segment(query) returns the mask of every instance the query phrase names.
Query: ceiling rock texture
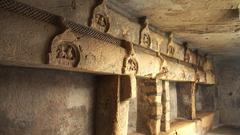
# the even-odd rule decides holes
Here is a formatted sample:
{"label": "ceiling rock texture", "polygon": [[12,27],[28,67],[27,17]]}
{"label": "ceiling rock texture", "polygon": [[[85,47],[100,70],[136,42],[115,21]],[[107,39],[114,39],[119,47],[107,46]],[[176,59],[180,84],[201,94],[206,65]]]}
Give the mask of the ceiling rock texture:
{"label": "ceiling rock texture", "polygon": [[147,16],[151,25],[153,29],[155,29],[166,32],[170,32],[174,33],[174,39],[179,42],[188,42],[189,47],[198,49],[210,54],[220,56],[229,57],[233,57],[240,56],[240,47],[238,44],[240,43],[240,39],[239,4],[240,4],[239,0],[109,0],[109,6],[122,13],[134,20],[135,19],[143,16]]}

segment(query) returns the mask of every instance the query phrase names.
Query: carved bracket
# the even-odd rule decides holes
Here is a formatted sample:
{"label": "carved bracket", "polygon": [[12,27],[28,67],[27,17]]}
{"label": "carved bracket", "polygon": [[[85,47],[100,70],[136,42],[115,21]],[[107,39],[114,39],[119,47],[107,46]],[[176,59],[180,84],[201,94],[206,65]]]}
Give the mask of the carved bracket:
{"label": "carved bracket", "polygon": [[158,56],[161,60],[161,65],[160,63],[161,66],[159,70],[159,74],[158,72],[156,76],[157,79],[163,77],[163,76],[167,76],[167,74],[169,71],[169,70],[166,64],[166,60],[162,57],[161,53],[159,51]]}
{"label": "carved bracket", "polygon": [[123,74],[135,74],[133,75],[137,74],[138,70],[139,66],[138,68],[138,63],[136,58],[135,57],[135,52],[133,48],[133,44],[130,42],[125,41],[125,45],[127,50],[127,55],[125,59],[124,58],[123,69]]}
{"label": "carved bracket", "polygon": [[69,67],[76,67],[80,61],[80,49],[74,43],[69,41],[61,40],[59,36],[56,36],[53,41],[51,47],[51,52],[49,54],[49,61],[48,63],[53,65],[57,65]]}
{"label": "carved bracket", "polygon": [[106,0],[102,0],[102,3],[96,7],[95,8],[93,12],[93,13],[90,25],[91,27],[102,32],[107,33],[110,27],[110,20],[108,14],[108,10],[106,6],[107,1]]}
{"label": "carved bracket", "polygon": [[175,52],[175,48],[173,46],[169,45],[167,50],[167,54],[170,56],[173,56]]}
{"label": "carved bracket", "polygon": [[55,45],[53,44],[51,49],[51,53],[49,53],[49,63],[55,65],[61,65],[71,67],[76,67],[78,64],[80,60],[80,55],[78,50],[76,46],[73,44],[69,42],[62,42],[62,43]]}
{"label": "carved bracket", "polygon": [[169,37],[169,41],[167,49],[167,55],[169,56],[173,56],[175,54],[175,50],[174,46],[171,45],[172,39],[173,39],[173,35],[171,32],[171,35]]}
{"label": "carved bracket", "polygon": [[189,48],[188,48],[186,43],[185,42],[184,49],[185,47],[184,52],[184,61],[189,63],[191,60],[191,53]]}
{"label": "carved bracket", "polygon": [[157,78],[164,76],[166,76],[169,71],[167,67],[165,66],[163,66],[160,71],[157,75]]}
{"label": "carved bracket", "polygon": [[151,48],[152,43],[152,39],[150,34],[149,25],[148,19],[145,19],[144,22],[143,26],[140,33],[140,45],[147,48]]}

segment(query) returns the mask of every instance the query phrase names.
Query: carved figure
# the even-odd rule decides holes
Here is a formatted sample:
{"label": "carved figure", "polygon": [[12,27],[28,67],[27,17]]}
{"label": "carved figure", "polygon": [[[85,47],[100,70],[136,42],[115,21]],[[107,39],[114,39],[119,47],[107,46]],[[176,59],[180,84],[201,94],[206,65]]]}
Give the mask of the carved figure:
{"label": "carved figure", "polygon": [[166,53],[170,56],[173,56],[175,52],[175,48],[173,46],[169,45],[168,48],[168,53]]}
{"label": "carved figure", "polygon": [[185,55],[184,58],[185,63],[186,62],[190,62],[190,54],[189,50],[188,50]]}
{"label": "carved figure", "polygon": [[173,45],[172,46],[173,38],[173,33],[171,33],[169,37],[168,45],[167,50],[167,55],[172,56],[174,55],[175,51],[175,49]]}
{"label": "carved figure", "polygon": [[150,34],[150,31],[148,26],[149,24],[148,19],[145,19],[144,22],[140,35],[140,45],[144,47],[149,48],[151,47],[152,41]]}
{"label": "carved figure", "polygon": [[101,4],[97,6],[94,10],[93,15],[90,26],[95,29],[100,31],[103,32],[107,33],[110,27],[110,23],[108,15],[108,13],[106,5],[106,0],[103,0]]}
{"label": "carved figure", "polygon": [[136,60],[136,59],[131,56],[127,58],[126,57],[125,64],[124,71],[126,74],[130,74],[131,73],[136,74],[138,70],[138,64]]}
{"label": "carved figure", "polygon": [[64,42],[60,43],[62,44],[53,44],[51,50],[52,51],[49,55],[49,63],[55,65],[61,65],[66,66],[73,67],[77,66],[78,63],[80,58],[79,56],[79,52],[75,45],[73,45],[72,43]]}
{"label": "carved figure", "polygon": [[123,73],[126,74],[136,74],[138,71],[138,63],[135,57],[135,53],[133,48],[133,44],[129,42],[126,42],[126,46],[127,52],[128,53],[126,58],[124,60],[123,69]]}

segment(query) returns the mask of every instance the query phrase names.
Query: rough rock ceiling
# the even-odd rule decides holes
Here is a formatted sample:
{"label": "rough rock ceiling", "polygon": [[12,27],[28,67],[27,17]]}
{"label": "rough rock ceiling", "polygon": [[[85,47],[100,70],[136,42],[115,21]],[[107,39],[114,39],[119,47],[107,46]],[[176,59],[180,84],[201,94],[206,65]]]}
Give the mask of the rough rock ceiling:
{"label": "rough rock ceiling", "polygon": [[181,41],[187,41],[192,48],[197,48],[209,53],[220,56],[240,56],[240,28],[239,9],[240,0],[109,0],[110,5],[120,12],[130,15],[132,18],[137,17],[147,16],[151,25],[155,28],[160,30],[169,32],[173,32],[176,40]]}

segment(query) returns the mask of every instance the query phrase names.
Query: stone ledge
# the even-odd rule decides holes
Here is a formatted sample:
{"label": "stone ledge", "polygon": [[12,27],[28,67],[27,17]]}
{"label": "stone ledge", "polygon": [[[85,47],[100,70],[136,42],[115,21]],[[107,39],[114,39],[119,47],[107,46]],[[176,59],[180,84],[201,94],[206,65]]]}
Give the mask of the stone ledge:
{"label": "stone ledge", "polygon": [[211,129],[213,125],[214,115],[215,117],[215,112],[203,112],[205,113],[201,113],[197,114],[197,119],[195,120],[180,120],[172,123],[170,131],[166,132],[161,132],[161,135],[172,135],[177,133],[177,135],[184,135],[188,134],[191,135],[196,134],[203,135],[203,134]]}

